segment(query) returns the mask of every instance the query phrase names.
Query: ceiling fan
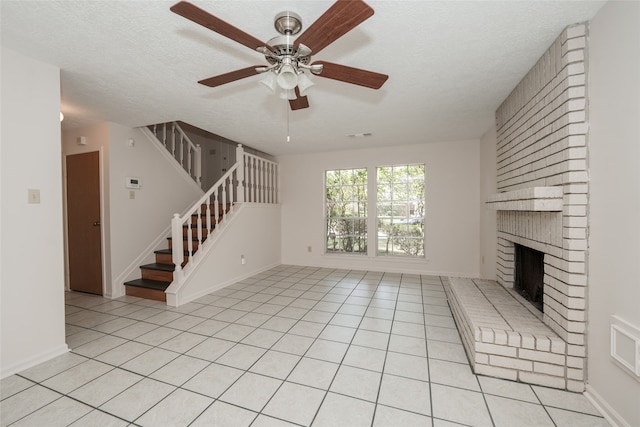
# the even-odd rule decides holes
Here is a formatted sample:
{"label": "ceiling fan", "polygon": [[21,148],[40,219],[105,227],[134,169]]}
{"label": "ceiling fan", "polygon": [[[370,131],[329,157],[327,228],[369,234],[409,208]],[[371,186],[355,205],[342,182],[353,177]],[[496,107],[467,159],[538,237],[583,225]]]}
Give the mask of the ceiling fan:
{"label": "ceiling fan", "polygon": [[387,75],[324,61],[311,62],[311,55],[319,53],[323,49],[373,15],[375,10],[361,0],[338,0],[329,9],[304,31],[298,35],[302,28],[301,18],[293,12],[282,12],[275,16],[274,26],[281,35],[274,38],[265,43],[189,2],[181,1],[170,8],[171,11],[264,55],[269,65],[252,66],[201,80],[198,83],[211,87],[215,87],[255,75],[264,73],[266,77],[261,82],[273,91],[279,89],[281,97],[288,99],[292,110],[296,110],[310,107],[304,92],[313,84],[304,72],[308,71],[314,75],[374,89],[379,89],[389,77]]}

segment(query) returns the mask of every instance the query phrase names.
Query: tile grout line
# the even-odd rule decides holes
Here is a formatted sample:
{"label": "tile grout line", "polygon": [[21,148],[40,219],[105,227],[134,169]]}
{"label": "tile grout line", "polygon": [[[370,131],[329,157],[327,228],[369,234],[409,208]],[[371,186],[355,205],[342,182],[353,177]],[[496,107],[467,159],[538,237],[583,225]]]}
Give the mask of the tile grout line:
{"label": "tile grout line", "polygon": [[[433,401],[432,380],[430,362],[429,353],[428,338],[424,308],[424,296],[423,281],[423,277],[424,276],[420,275],[421,292],[421,296],[423,307],[423,320],[425,325],[424,328],[425,346],[426,350],[427,362],[427,370],[429,382],[429,399],[431,419],[431,426],[435,427],[435,418]],[[438,276],[441,283],[442,285],[442,279]]]}

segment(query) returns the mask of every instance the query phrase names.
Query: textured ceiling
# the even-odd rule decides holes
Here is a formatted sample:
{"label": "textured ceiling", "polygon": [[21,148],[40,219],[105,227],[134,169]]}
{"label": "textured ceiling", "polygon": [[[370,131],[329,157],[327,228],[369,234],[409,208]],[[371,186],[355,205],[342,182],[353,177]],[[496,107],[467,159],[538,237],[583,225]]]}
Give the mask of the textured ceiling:
{"label": "textured ceiling", "polygon": [[[198,85],[198,80],[253,65],[267,63],[260,54],[168,11],[173,2],[157,1],[1,1],[1,45],[61,68],[61,100],[65,129],[108,120],[133,127],[176,120],[180,120],[274,155],[479,138],[492,124],[496,108],[567,25],[590,20],[604,1],[368,1],[376,14],[312,58],[389,74],[389,79],[379,91],[313,76],[316,85],[309,91],[310,109],[288,112],[287,104],[258,84],[259,75],[215,88]],[[331,1],[197,1],[193,3],[263,41],[276,36],[272,18],[280,11],[291,10],[302,16],[304,29],[332,5]],[[372,132],[371,137],[355,138],[346,135]],[[289,131],[292,143],[284,142]]]}

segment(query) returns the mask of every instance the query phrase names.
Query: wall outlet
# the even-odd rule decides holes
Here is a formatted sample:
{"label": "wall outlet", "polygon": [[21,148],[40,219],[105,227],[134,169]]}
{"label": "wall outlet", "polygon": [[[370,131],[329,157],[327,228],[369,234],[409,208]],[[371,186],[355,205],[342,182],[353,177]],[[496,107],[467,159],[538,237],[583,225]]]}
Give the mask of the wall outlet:
{"label": "wall outlet", "polygon": [[246,260],[244,255],[241,255],[240,260],[241,260],[241,264],[244,265],[246,264]]}

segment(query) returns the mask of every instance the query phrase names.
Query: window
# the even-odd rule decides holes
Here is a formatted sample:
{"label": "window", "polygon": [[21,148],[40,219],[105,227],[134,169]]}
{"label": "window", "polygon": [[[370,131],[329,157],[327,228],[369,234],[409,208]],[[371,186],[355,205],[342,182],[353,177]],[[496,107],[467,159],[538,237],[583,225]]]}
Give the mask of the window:
{"label": "window", "polygon": [[325,178],[326,197],[325,202],[326,246],[326,253],[344,253],[367,254],[367,168],[326,171]]}
{"label": "window", "polygon": [[382,167],[377,167],[377,225],[378,229],[377,254],[382,255],[410,256],[419,257],[424,256],[425,182],[425,166],[421,165],[406,165]]}

